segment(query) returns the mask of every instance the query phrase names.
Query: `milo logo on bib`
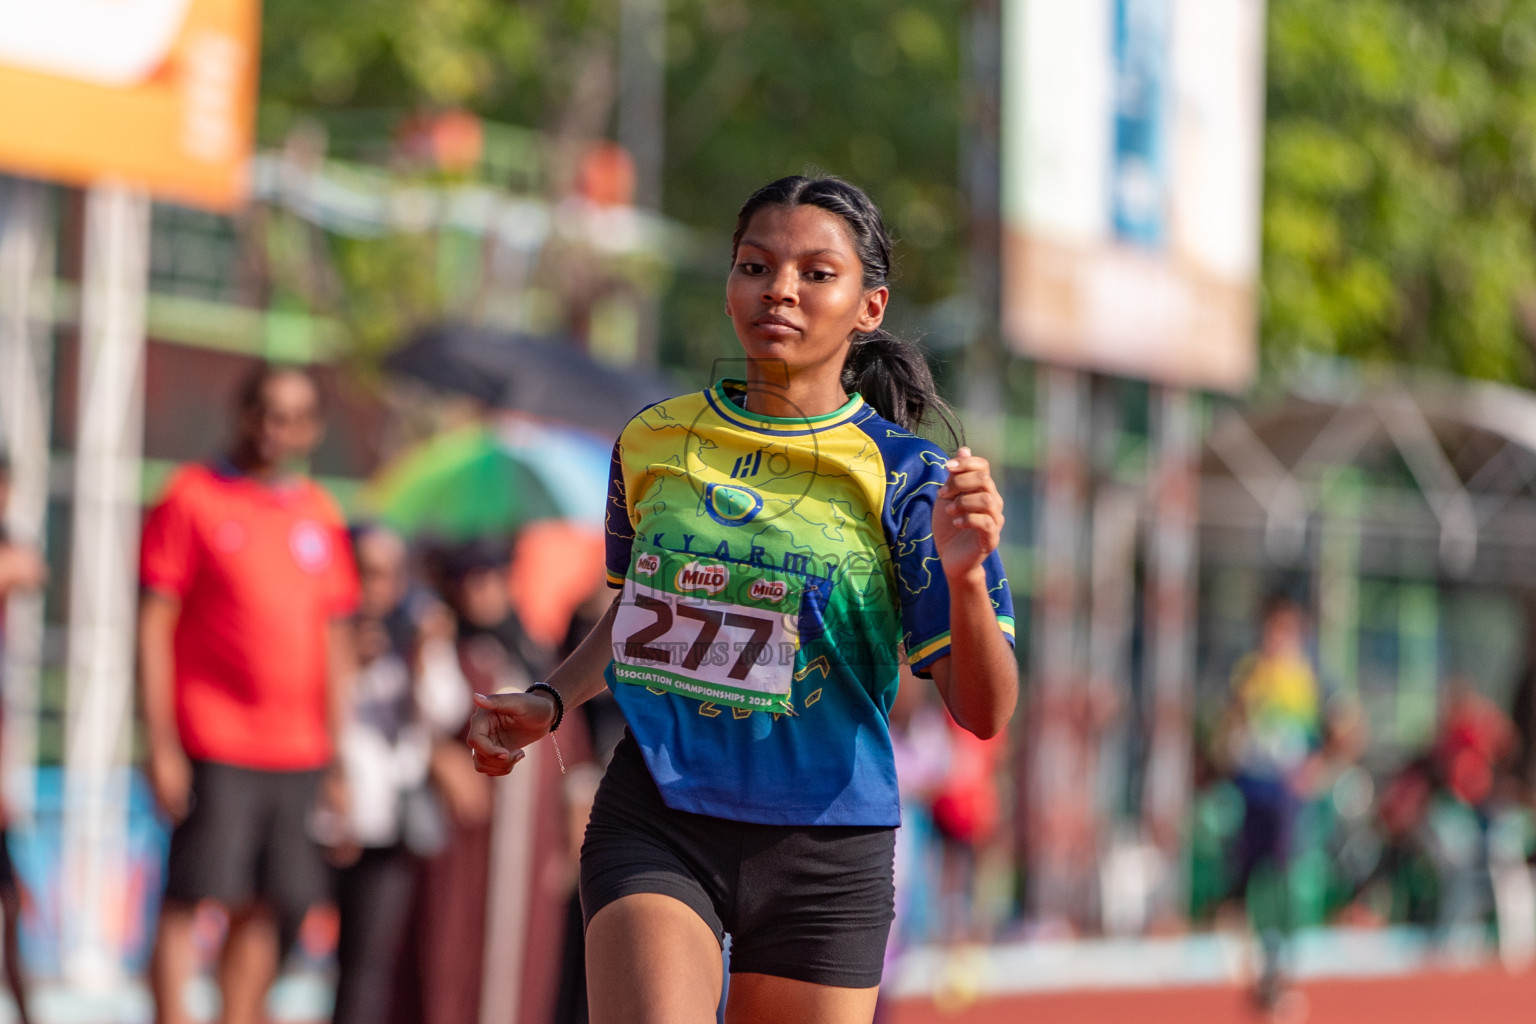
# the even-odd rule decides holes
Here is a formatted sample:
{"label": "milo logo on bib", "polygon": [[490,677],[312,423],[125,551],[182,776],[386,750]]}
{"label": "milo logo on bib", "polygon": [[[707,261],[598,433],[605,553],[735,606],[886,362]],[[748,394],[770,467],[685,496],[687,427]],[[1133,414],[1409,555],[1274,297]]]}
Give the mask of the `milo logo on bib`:
{"label": "milo logo on bib", "polygon": [[710,595],[716,595],[724,590],[731,577],[729,569],[722,565],[702,565],[697,562],[689,562],[677,571],[675,582],[678,592],[700,591]]}
{"label": "milo logo on bib", "polygon": [[758,580],[753,582],[748,592],[748,596],[754,601],[773,602],[782,601],[788,592],[788,585],[783,580]]}
{"label": "milo logo on bib", "polygon": [[615,680],[740,709],[792,713],[790,695],[799,640],[801,587],[792,586],[777,568],[734,561],[704,561],[686,553],[657,550],[636,552],[613,625]]}

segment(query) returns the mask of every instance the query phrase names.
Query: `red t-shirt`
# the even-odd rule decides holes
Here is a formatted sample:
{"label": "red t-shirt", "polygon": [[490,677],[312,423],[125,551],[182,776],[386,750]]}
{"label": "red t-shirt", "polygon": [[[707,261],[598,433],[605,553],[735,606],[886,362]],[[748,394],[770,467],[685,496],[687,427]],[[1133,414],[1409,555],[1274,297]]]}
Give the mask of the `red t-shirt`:
{"label": "red t-shirt", "polygon": [[306,770],[324,765],[333,754],[327,731],[327,631],[330,620],[353,611],[357,600],[357,578],[339,509],[324,489],[305,479],[275,488],[226,469],[191,464],[179,471],[145,525],[141,557],[141,582],[146,588],[181,599],[174,643],[175,710],[181,741],[189,757],[264,770]]}

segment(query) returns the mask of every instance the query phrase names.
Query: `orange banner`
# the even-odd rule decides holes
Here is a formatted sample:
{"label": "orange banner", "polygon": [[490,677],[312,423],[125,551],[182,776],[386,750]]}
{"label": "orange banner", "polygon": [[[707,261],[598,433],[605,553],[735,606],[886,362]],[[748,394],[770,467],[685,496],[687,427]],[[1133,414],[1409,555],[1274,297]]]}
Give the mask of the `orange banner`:
{"label": "orange banner", "polygon": [[217,209],[229,209],[244,201],[252,142],[259,32],[259,0],[0,0],[0,168],[29,176],[87,185],[107,178],[144,188],[160,198]]}

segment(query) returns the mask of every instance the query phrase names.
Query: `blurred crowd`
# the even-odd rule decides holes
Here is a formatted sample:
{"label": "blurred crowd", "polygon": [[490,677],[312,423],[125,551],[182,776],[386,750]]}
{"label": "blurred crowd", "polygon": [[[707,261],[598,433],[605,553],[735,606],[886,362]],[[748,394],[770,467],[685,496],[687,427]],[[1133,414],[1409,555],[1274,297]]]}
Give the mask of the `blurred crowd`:
{"label": "blurred crowd", "polygon": [[[302,468],[322,433],[321,390],[304,371],[261,366],[239,391],[232,444],[205,464],[184,466],[146,520],[141,564],[140,671],[148,778],[172,837],[151,973],[161,1022],[190,1020],[184,992],[195,973],[212,973],[221,986],[224,1022],[262,1021],[268,989],[295,947],[336,966],[334,1021],[465,1024],[480,1020],[501,897],[494,879],[512,869],[496,852],[508,828],[531,830],[520,870],[535,872],[520,907],[541,938],[534,993],[520,996],[559,1024],[587,1019],[576,858],[596,783],[624,725],[607,697],[571,710],[545,769],[523,768],[516,786],[477,774],[462,742],[475,694],[524,689],[558,663],[600,618],[611,595],[597,575],[559,633],[529,628],[517,608],[541,577],[517,572],[512,536],[405,536],[378,522],[351,522]],[[1226,701],[1200,710],[1188,852],[1192,921],[1254,930],[1261,953],[1260,997],[1282,991],[1296,929],[1319,924],[1421,926],[1450,948],[1496,946],[1515,963],[1536,954],[1536,894],[1528,864],[1536,845],[1529,795],[1516,770],[1519,740],[1509,715],[1461,678],[1446,681],[1434,738],[1404,762],[1372,764],[1365,718],[1348,688],[1318,677],[1306,604],[1280,594],[1262,609],[1254,649],[1234,665]],[[897,848],[897,921],[890,950],[984,942],[1017,933],[1019,878],[1008,740],[982,741],[953,724],[930,686],[908,674],[890,711],[904,813]],[[47,571],[35,552],[0,536],[0,594],[41,587]],[[10,864],[0,862],[0,905],[13,932],[19,896]],[[6,943],[8,979],[19,997],[24,989],[13,933]]]}
{"label": "blurred crowd", "polygon": [[[474,694],[526,689],[575,647],[605,611],[611,594],[597,575],[559,637],[536,638],[517,611],[523,581],[509,536],[407,537],[378,522],[346,523],[334,501],[301,470],[321,434],[323,413],[317,382],[301,370],[262,367],[241,387],[231,448],[205,464],[182,467],[146,520],[141,561],[140,671],[149,781],[172,832],[151,975],[161,1022],[189,1020],[184,994],[195,973],[211,972],[219,983],[225,1022],[260,1021],[268,989],[295,946],[335,951],[335,1022],[467,1024],[481,1019],[497,916],[504,908],[497,881],[510,867],[496,852],[507,827],[536,831],[521,869],[536,873],[520,910],[537,928],[544,963],[524,973],[521,1006],[544,1008],[559,1024],[586,1020],[581,918],[575,892],[576,856],[601,769],[623,732],[622,717],[607,696],[572,709],[557,738],[556,770],[520,769],[524,784],[498,783],[474,771],[463,742]],[[976,914],[978,887],[1010,859],[1001,828],[1003,741],[983,742],[954,725],[929,687],[908,676],[893,712],[906,815],[898,870],[903,922],[896,945],[981,939],[991,930]]]}
{"label": "blurred crowd", "polygon": [[[180,470],[146,520],[141,562],[140,671],[151,786],[173,833],[151,970],[159,1021],[190,1020],[184,993],[195,973],[211,968],[220,986],[224,1022],[263,1021],[268,988],[306,933],[311,955],[333,945],[337,976],[334,1021],[469,1024],[480,1020],[497,899],[496,835],[510,826],[539,829],[532,862],[539,876],[523,912],[556,927],[580,917],[574,902],[575,855],[599,763],[620,737],[617,710],[602,699],[573,710],[560,734],[559,772],[532,772],[528,787],[500,787],[474,770],[463,741],[474,694],[526,689],[599,619],[607,601],[601,577],[571,617],[564,642],[551,644],[533,638],[515,611],[511,537],[406,538],[378,523],[345,523],[334,501],[301,471],[322,430],[321,390],[303,370],[262,366],[240,389],[234,443],[223,456]],[[565,949],[554,943],[535,1002],[563,1021],[585,1020],[580,930],[571,928]]]}
{"label": "blurred crowd", "polygon": [[1423,927],[1443,949],[1477,955],[1494,943],[1511,965],[1524,965],[1536,949],[1536,896],[1528,863],[1536,848],[1530,796],[1518,773],[1519,737],[1510,715],[1460,677],[1445,681],[1434,733],[1424,747],[1386,767],[1371,763],[1369,737],[1360,705],[1343,688],[1323,685],[1309,653],[1310,620],[1303,605],[1283,594],[1270,599],[1261,616],[1257,648],[1234,667],[1229,702],[1206,720],[1197,752],[1197,794],[1192,823],[1192,914],[1195,922],[1250,921],[1260,940],[1263,964],[1258,993],[1266,1002],[1279,994],[1289,963],[1288,940],[1297,927],[1336,924],[1364,927],[1407,925]]}

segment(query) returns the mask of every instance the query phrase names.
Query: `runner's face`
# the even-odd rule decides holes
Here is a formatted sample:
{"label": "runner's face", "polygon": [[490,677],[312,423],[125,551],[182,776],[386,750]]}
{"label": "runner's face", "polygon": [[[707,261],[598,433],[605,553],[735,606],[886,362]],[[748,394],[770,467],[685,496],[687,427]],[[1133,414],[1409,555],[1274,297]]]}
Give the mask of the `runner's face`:
{"label": "runner's face", "polygon": [[881,322],[888,294],[886,287],[866,290],[862,282],[863,270],[848,229],[840,217],[815,205],[767,206],[755,213],[744,231],[727,284],[726,310],[749,360],[781,360],[791,374],[816,368],[839,374],[853,333],[874,330]]}

